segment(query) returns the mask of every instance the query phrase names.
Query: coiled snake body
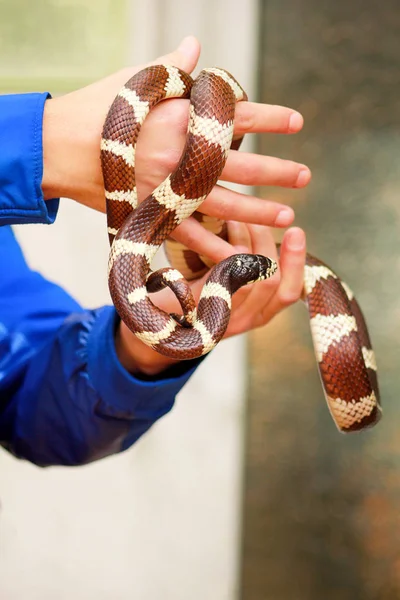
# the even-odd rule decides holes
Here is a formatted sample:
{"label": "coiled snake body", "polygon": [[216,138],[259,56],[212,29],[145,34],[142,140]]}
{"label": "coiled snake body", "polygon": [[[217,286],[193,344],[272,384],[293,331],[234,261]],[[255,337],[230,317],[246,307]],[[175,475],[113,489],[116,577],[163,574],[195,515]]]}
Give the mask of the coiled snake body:
{"label": "coiled snake body", "polygon": [[[109,288],[113,302],[121,318],[140,340],[161,353],[180,360],[193,358],[209,352],[223,337],[229,321],[232,294],[242,286],[272,276],[278,268],[274,260],[263,256],[242,254],[231,257],[212,267],[197,306],[186,281],[201,276],[210,266],[206,258],[199,256],[169,239],[171,232],[186,218],[193,214],[218,181],[230,148],[239,148],[241,140],[232,141],[235,103],[247,99],[245,92],[233,77],[222,69],[212,68],[203,70],[194,82],[189,75],[171,65],[157,65],[142,70],[129,80],[116,97],[106,118],[101,143],[101,157],[105,188],[108,230],[111,247],[109,259]],[[308,307],[314,347],[328,407],[339,430],[347,432],[362,429],[378,422],[381,413],[375,362],[367,328],[359,306],[350,290],[331,269],[314,257],[307,255],[304,279],[303,299]],[[135,180],[135,149],[141,125],[152,107],[163,99],[173,97],[190,98],[189,126],[186,145],[178,166],[138,207]],[[175,293],[182,307],[183,315],[167,314],[152,303],[148,294],[169,286]],[[169,259],[174,267],[152,272],[150,266],[153,257],[164,241]],[[226,236],[226,226],[217,220],[208,219],[207,227]]]}

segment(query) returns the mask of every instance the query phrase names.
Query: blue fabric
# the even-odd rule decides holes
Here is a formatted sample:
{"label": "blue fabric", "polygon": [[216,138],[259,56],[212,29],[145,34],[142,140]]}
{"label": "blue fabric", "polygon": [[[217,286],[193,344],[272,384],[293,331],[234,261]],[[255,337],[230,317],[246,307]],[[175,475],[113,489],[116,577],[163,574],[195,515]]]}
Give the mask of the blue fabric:
{"label": "blue fabric", "polygon": [[127,449],[157,420],[172,408],[177,394],[195,370],[201,360],[179,363],[156,378],[141,378],[130,375],[119,362],[114,345],[114,333],[119,321],[115,310],[108,306],[93,310],[85,310],[61,288],[30,269],[8,223],[34,222],[51,223],[57,213],[58,200],[44,202],[40,187],[43,169],[41,144],[43,105],[47,95],[29,94],[20,96],[0,97],[0,224],[0,312],[0,444],[15,455],[41,465],[79,465]]}
{"label": "blue fabric", "polygon": [[57,212],[59,199],[55,199],[45,202],[42,194],[41,185],[43,173],[42,130],[43,114],[45,101],[49,97],[48,93],[33,93],[18,95],[6,95],[0,96],[0,225],[6,224],[41,223],[53,223]]}

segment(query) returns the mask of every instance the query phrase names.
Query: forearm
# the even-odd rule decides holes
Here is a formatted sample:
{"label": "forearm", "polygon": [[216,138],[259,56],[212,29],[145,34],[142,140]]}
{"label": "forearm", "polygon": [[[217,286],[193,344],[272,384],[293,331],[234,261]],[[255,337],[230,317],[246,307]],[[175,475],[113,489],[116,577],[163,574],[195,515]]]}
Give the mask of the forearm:
{"label": "forearm", "polygon": [[121,365],[116,354],[113,339],[113,329],[115,325],[115,313],[110,307],[97,310],[71,314],[47,342],[25,356],[16,357],[12,373],[10,366],[9,384],[0,389],[3,407],[0,413],[0,442],[13,454],[42,466],[51,465],[80,465],[127,449],[157,420],[172,409],[176,395],[196,368],[198,362],[193,362],[176,371],[167,373],[163,378],[143,380],[128,373]]}
{"label": "forearm", "polygon": [[120,322],[113,308],[107,307],[86,311],[61,288],[29,269],[10,228],[0,227],[0,254],[8,260],[0,262],[0,442],[17,456],[41,464],[81,464],[125,449],[133,443],[159,418],[171,409],[176,395],[201,361],[184,362],[158,376],[131,375],[118,358],[115,345],[115,333]]}

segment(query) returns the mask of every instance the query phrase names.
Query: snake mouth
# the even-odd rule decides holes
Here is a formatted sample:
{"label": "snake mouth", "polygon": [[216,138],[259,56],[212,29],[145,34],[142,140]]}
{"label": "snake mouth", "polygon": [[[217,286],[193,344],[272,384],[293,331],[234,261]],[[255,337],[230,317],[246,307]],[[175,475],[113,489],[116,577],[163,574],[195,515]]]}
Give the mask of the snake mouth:
{"label": "snake mouth", "polygon": [[259,280],[264,280],[269,278],[273,276],[277,271],[278,267],[277,262],[270,258],[262,255],[256,255],[258,260],[259,268]]}

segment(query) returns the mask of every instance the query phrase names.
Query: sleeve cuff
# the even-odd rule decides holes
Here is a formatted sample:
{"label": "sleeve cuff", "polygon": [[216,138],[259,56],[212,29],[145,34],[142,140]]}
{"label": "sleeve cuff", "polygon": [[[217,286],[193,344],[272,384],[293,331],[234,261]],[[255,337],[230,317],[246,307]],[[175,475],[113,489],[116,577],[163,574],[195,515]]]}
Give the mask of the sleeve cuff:
{"label": "sleeve cuff", "polygon": [[58,198],[45,202],[41,188],[43,173],[43,142],[42,138],[44,105],[50,95],[46,93],[31,93],[0,96],[0,225],[15,224],[38,223],[50,224],[54,222],[57,213],[59,202]]}
{"label": "sleeve cuff", "polygon": [[99,312],[88,341],[88,374],[92,384],[101,399],[101,411],[111,417],[129,419],[140,419],[154,421],[170,410],[173,406],[175,397],[185,384],[205,357],[179,363],[172,369],[166,370],[161,378],[155,378],[149,381],[140,379],[130,374],[121,364],[116,353],[114,341],[114,331],[119,319],[114,307],[105,307]]}

